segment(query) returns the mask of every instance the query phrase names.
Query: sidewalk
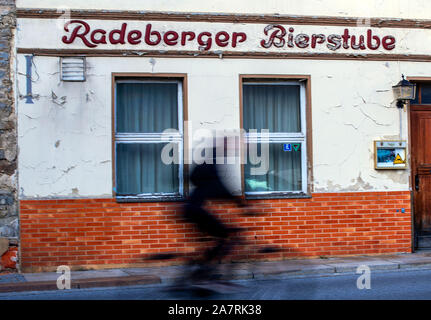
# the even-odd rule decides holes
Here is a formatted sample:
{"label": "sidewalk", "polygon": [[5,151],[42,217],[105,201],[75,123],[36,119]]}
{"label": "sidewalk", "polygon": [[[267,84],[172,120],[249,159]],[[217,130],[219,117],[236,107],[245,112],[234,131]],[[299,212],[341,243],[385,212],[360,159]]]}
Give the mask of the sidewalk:
{"label": "sidewalk", "polygon": [[[363,265],[369,266],[371,270],[389,270],[421,268],[426,269],[431,269],[431,251],[419,253],[370,256],[360,256],[341,258],[297,259],[272,262],[234,263],[234,273],[228,278],[233,279],[258,279],[283,278],[314,275],[333,275],[347,273],[355,273],[358,266]],[[147,268],[131,268],[83,271],[71,271],[71,287],[75,289],[97,287],[108,287],[170,283],[181,276],[184,271],[185,266],[171,266],[167,267]],[[54,272],[28,273],[21,274],[13,273],[0,276],[0,292],[36,291],[57,290],[57,278],[61,275]]]}

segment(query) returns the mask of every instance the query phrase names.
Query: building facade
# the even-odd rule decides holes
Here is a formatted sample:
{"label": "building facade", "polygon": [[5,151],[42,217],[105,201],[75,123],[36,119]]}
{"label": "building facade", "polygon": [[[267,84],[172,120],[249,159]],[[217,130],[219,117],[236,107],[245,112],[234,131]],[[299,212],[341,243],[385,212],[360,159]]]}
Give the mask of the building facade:
{"label": "building facade", "polygon": [[[425,245],[429,219],[426,212],[427,169],[426,136],[431,73],[431,33],[426,15],[431,6],[420,1],[364,1],[358,7],[343,1],[327,1],[328,6],[322,7],[320,1],[297,2],[221,1],[211,4],[200,2],[147,1],[144,7],[140,1],[104,1],[103,9],[88,1],[65,1],[62,9],[28,0],[17,1],[17,105],[18,113],[20,244],[22,270],[51,270],[62,264],[77,268],[143,265],[146,257],[154,253],[178,251],[193,255],[201,246],[199,233],[181,218],[182,201],[192,187],[188,177],[192,165],[202,160],[203,138],[212,132],[226,132],[241,139],[232,139],[244,152],[234,147],[226,177],[235,193],[260,206],[265,214],[257,217],[246,217],[231,203],[215,201],[208,205],[223,221],[251,228],[243,235],[257,247],[269,244],[284,247],[280,253],[257,254],[238,247],[231,258],[239,260],[377,254],[411,252],[418,245]],[[402,109],[398,108],[392,89],[403,76],[417,85],[416,99]],[[173,161],[166,164],[162,154]]]}

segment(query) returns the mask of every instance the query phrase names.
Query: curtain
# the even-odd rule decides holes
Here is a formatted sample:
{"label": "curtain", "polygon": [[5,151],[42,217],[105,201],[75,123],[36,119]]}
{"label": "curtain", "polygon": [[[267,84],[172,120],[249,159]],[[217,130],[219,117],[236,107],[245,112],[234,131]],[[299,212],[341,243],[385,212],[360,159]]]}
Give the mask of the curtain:
{"label": "curtain", "polygon": [[117,194],[122,195],[153,194],[156,193],[179,193],[179,166],[174,164],[167,165],[162,162],[161,157],[162,148],[167,144],[164,143],[147,143],[143,144],[117,144]]}
{"label": "curtain", "polygon": [[[301,154],[302,146],[296,151],[292,149],[292,151],[284,151],[283,147],[284,143],[269,143],[269,169],[267,174],[263,175],[251,175],[251,167],[258,167],[261,165],[251,165],[249,160],[244,168],[245,182],[245,192],[279,192],[298,191],[302,190],[302,181]],[[259,157],[261,154],[261,149],[259,144],[257,147]]]}
{"label": "curtain", "polygon": [[[270,133],[285,133],[287,137],[289,133],[296,133],[301,131],[300,92],[300,85],[266,84],[245,84],[243,87],[243,109],[244,128],[247,132],[251,129],[257,129],[258,133],[263,129],[268,129]],[[278,192],[298,191],[302,190],[301,149],[288,151],[283,150],[283,143],[269,143],[269,169],[267,174],[263,175],[251,175],[250,169],[253,167],[259,167],[261,165],[251,165],[249,158],[245,167],[245,192]],[[259,157],[261,155],[259,143],[257,147]]]}
{"label": "curtain", "polygon": [[271,132],[301,132],[300,93],[300,85],[271,85],[245,84],[243,87],[243,109],[244,129],[248,131],[250,129],[257,129],[259,131],[263,129],[267,129]]}
{"label": "curtain", "polygon": [[[178,83],[118,83],[116,95],[116,133],[160,133],[169,128],[178,129]],[[156,137],[153,143],[116,143],[116,169],[117,195],[157,194],[164,193],[179,193],[179,166],[174,164],[166,165],[161,161],[161,152],[166,143],[160,143]]]}
{"label": "curtain", "polygon": [[178,88],[176,83],[118,83],[116,95],[117,99],[116,108],[116,131],[119,133],[160,133],[169,128],[178,129],[178,96],[177,92]]}

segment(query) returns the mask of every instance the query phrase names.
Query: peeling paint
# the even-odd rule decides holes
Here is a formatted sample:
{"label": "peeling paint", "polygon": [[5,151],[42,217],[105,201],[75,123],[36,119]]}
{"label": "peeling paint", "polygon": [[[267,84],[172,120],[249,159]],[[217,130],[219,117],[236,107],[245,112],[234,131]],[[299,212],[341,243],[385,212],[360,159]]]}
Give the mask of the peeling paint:
{"label": "peeling paint", "polygon": [[69,167],[65,170],[61,170],[66,174],[70,172],[70,171],[76,168],[76,166],[70,166],[72,167]]}
{"label": "peeling paint", "polygon": [[149,62],[151,66],[151,67],[152,70],[150,71],[154,72],[154,69],[156,64],[156,60],[153,58],[152,57],[149,61]]}
{"label": "peeling paint", "polygon": [[333,181],[329,180],[326,183],[326,187],[316,186],[314,191],[317,192],[344,192],[363,191],[367,191],[376,189],[368,182],[365,182],[362,178],[360,173],[358,177],[356,179],[352,179],[350,180],[351,184],[349,186],[345,187],[344,187],[339,184],[335,184]]}
{"label": "peeling paint", "polygon": [[351,191],[368,190],[372,190],[373,188],[373,187],[370,183],[366,182],[361,178],[361,174],[360,173],[357,179],[356,183],[349,187],[353,190]]}
{"label": "peeling paint", "polygon": [[51,93],[51,101],[56,104],[62,106],[65,104],[66,104],[67,97],[65,96],[63,96],[59,98],[54,92],[53,90]]}
{"label": "peeling paint", "polygon": [[381,175],[390,180],[394,183],[399,184],[406,184],[408,183],[409,175],[408,171],[404,170],[393,171],[391,170],[381,170]]}

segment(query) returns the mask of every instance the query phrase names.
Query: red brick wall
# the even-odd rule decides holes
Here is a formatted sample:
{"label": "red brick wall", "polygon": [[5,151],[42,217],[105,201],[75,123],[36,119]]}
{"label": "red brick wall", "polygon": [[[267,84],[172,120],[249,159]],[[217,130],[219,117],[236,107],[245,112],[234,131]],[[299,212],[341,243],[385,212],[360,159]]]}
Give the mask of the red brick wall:
{"label": "red brick wall", "polygon": [[[71,199],[67,200],[20,200],[21,254],[21,267],[25,270],[53,269],[60,265],[78,266],[93,265],[127,265],[147,263],[144,258],[153,253],[178,251],[198,254],[197,248],[209,244],[201,241],[203,237],[193,227],[181,219],[181,203],[166,202],[160,203],[116,203],[115,199]],[[379,254],[401,252],[411,252],[411,225],[410,192],[401,192],[314,193],[311,199],[286,199],[254,200],[249,202],[259,205],[263,215],[256,217],[245,217],[239,214],[241,210],[229,203],[214,201],[208,205],[224,222],[250,228],[242,235],[252,247],[239,246],[233,253],[233,259],[279,259],[306,256],[325,256]],[[285,250],[280,253],[258,254],[249,248],[258,248],[268,244],[282,246]],[[405,213],[400,212],[405,207]]]}

